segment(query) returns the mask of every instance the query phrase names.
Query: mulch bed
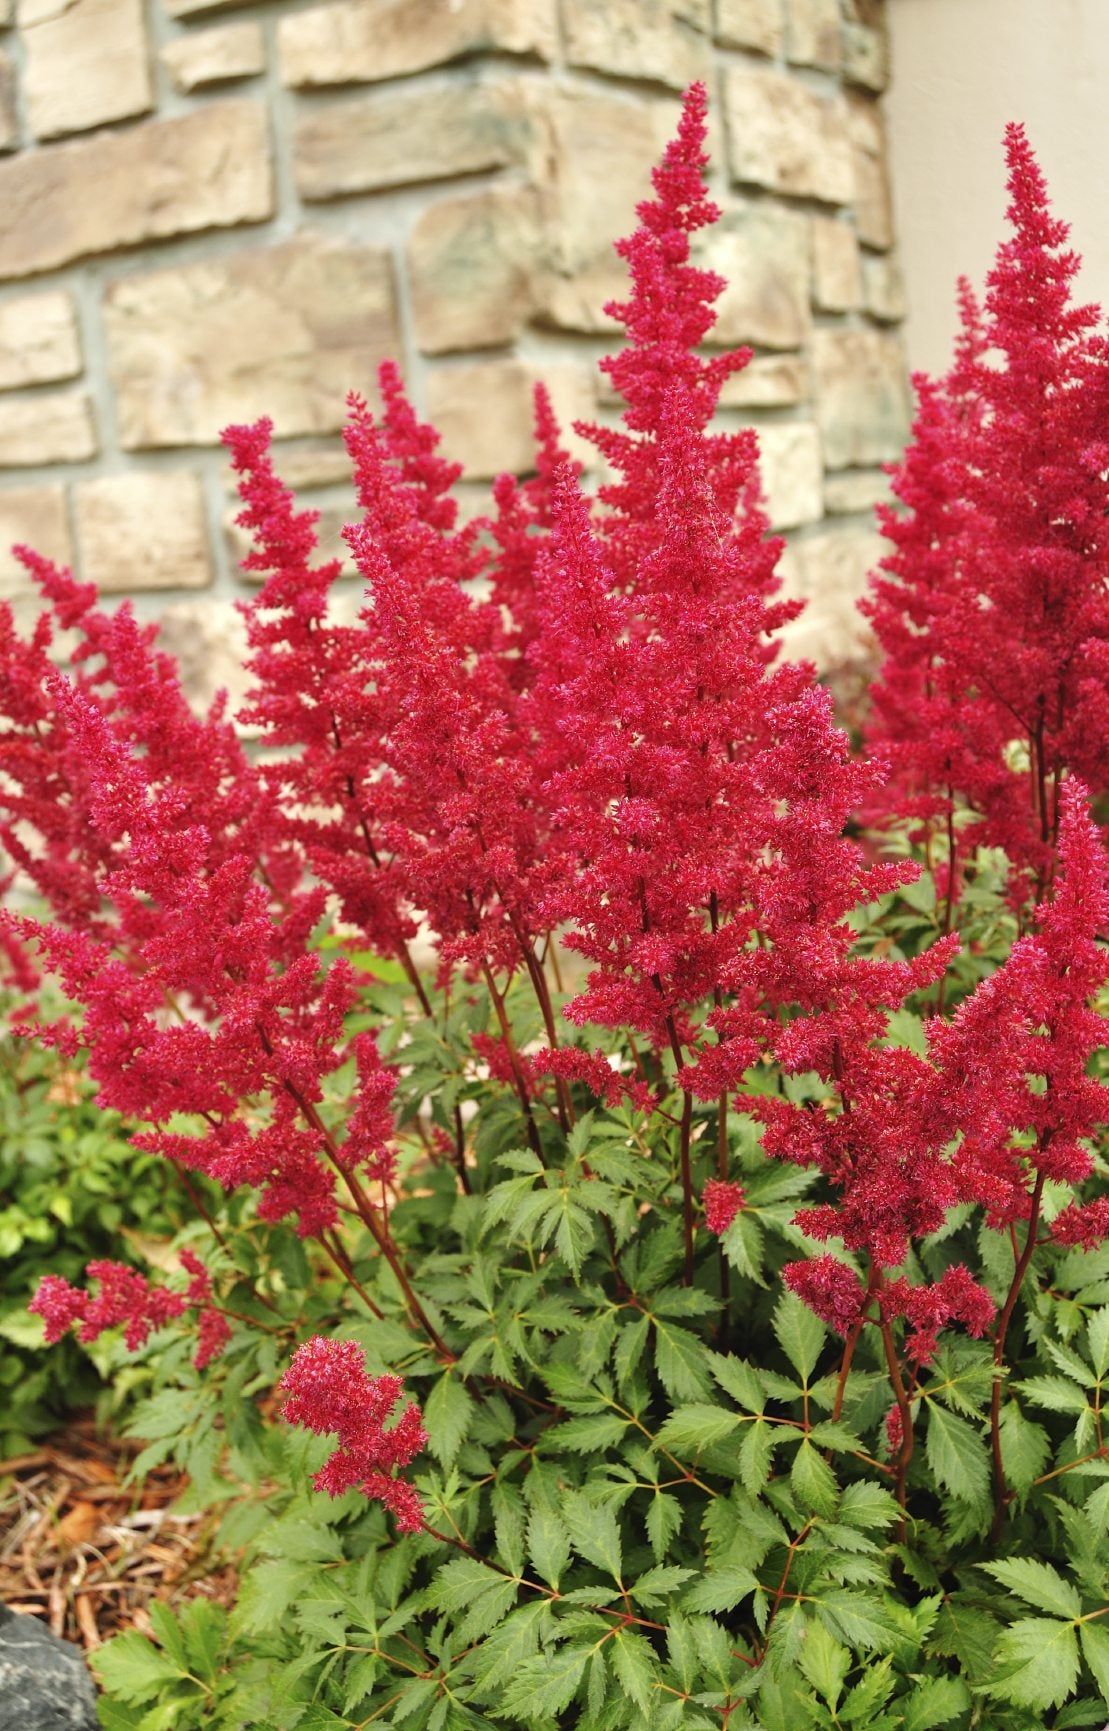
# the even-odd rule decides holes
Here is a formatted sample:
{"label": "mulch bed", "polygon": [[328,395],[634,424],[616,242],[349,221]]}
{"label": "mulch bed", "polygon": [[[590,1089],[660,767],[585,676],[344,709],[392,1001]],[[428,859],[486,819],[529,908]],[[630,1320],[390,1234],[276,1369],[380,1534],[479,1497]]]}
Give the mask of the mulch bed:
{"label": "mulch bed", "polygon": [[32,1453],[0,1461],[0,1601],[12,1610],[38,1616],[57,1634],[91,1651],[109,1637],[132,1627],[149,1634],[148,1604],[155,1599],[168,1602],[203,1596],[230,1606],[236,1589],[236,1570],[212,1554],[213,1517],[210,1513],[174,1514],[171,1506],[187,1486],[188,1480],[173,1467],[154,1468],[138,1485],[122,1482],[137,1450],[132,1445],[98,1435],[92,1419],[78,1418]]}

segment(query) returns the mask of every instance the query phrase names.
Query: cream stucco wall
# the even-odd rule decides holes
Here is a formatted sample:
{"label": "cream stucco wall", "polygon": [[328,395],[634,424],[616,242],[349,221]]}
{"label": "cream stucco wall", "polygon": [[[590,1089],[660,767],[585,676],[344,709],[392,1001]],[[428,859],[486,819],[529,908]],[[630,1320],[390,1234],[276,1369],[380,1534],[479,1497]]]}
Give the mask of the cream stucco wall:
{"label": "cream stucco wall", "polygon": [[946,368],[955,326],[954,281],[963,271],[980,287],[1004,227],[1003,127],[1011,119],[1023,121],[1049,182],[1056,211],[1072,224],[1072,243],[1084,257],[1081,293],[1109,308],[1109,199],[1106,192],[1109,151],[1109,0],[889,0],[893,78],[888,101],[895,207],[909,302],[907,345],[911,366],[939,372]]}

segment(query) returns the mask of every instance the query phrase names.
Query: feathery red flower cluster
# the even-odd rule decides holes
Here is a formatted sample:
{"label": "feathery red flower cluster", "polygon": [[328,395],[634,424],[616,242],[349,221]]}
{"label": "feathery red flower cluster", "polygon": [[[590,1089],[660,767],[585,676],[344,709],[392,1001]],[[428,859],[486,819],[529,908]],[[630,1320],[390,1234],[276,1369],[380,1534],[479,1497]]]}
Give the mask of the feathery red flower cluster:
{"label": "feathery red flower cluster", "polygon": [[981,844],[1004,848],[1017,871],[1012,891],[1018,903],[1043,893],[1053,867],[1063,777],[1074,772],[1099,798],[1109,785],[1109,446],[1105,430],[1109,383],[1109,350],[1096,307],[1074,305],[1070,294],[1081,260],[1065,246],[1069,228],[1051,214],[1045,183],[1021,126],[1006,129],[1012,236],[999,248],[981,311],[965,283],[960,290],[963,332],[952,371],[944,381],[916,379],[919,404],[913,442],[893,480],[903,511],[883,510],[883,528],[893,547],[865,605],[885,658],[874,689],[869,741],[892,760],[892,780],[883,798],[887,816],[911,818],[919,832],[945,831],[951,873]]}
{"label": "feathery red flower cluster", "polygon": [[88,1263],[85,1276],[98,1285],[96,1294],[80,1290],[58,1275],[44,1275],[28,1309],[44,1318],[46,1344],[54,1344],[76,1324],[78,1338],[85,1344],[95,1342],[107,1330],[122,1326],[127,1350],[138,1351],[154,1331],[183,1316],[189,1308],[197,1311],[198,1344],[193,1363],[201,1370],[222,1353],[231,1336],[226,1317],[211,1305],[212,1293],[210,1275],[193,1252],[186,1248],[181,1251],[181,1262],[191,1277],[184,1293],[154,1284],[138,1271],[107,1259]]}
{"label": "feathery red flower cluster", "polygon": [[417,1405],[410,1401],[387,1430],[385,1426],[403,1393],[403,1380],[395,1375],[372,1376],[367,1373],[364,1352],[355,1342],[332,1340],[317,1336],[298,1349],[280,1384],[285,1394],[283,1413],[287,1421],[318,1434],[336,1433],[340,1444],[314,1478],[315,1487],[335,1497],[357,1487],[370,1499],[382,1502],[394,1515],[401,1532],[418,1532],[425,1523],[420,1496],[408,1482],[394,1475],[394,1469],[406,1467],[428,1441]]}

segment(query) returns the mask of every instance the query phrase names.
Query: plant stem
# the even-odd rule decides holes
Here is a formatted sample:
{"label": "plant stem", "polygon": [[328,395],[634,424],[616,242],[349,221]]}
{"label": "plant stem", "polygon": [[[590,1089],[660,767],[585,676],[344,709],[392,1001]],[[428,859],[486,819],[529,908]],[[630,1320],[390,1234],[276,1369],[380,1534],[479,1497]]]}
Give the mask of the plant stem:
{"label": "plant stem", "polygon": [[1007,1333],[1035,1247],[1045,1176],[1040,1170],[1032,1193],[1027,1233],[1023,1249],[1016,1263],[1010,1288],[998,1318],[994,1340],[994,1371],[991,1395],[990,1428],[995,1490],[995,1510],[990,1539],[995,1543],[1004,1527],[1006,1510],[1010,1499],[1005,1476],[1000,1431],[1002,1389],[1004,1378],[1004,1357]]}

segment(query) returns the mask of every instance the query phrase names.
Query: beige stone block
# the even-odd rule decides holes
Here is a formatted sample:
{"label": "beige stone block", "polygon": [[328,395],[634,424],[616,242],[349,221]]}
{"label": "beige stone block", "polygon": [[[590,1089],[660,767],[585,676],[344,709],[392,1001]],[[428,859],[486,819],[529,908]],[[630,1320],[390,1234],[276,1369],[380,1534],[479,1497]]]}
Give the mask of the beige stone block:
{"label": "beige stone block", "polygon": [[205,510],[199,476],[188,470],[136,470],[103,476],[79,484],[75,490],[75,519],[82,577],[95,582],[102,593],[202,587],[212,581]]}
{"label": "beige stone block", "polygon": [[547,101],[541,224],[546,258],[540,293],[542,312],[549,322],[563,329],[611,333],[613,326],[601,310],[606,301],[627,291],[627,270],[612,248],[613,239],[635,228],[635,204],[650,193],[650,170],[673,132],[678,116],[677,104],[670,100],[629,99],[621,94],[565,90],[551,93]]}
{"label": "beige stone block", "polygon": [[842,38],[839,0],[786,0],[788,15],[786,43],[788,59],[795,64],[812,66],[831,71],[839,71],[842,59]]}
{"label": "beige stone block", "polygon": [[278,472],[285,484],[296,491],[304,488],[321,487],[350,482],[352,474],[351,460],[341,439],[321,439],[298,445],[280,445],[276,451],[275,461]]}
{"label": "beige stone block", "polygon": [[0,397],[0,467],[23,467],[44,464],[86,461],[97,453],[98,443],[89,398],[81,390],[38,392],[31,397]]}
{"label": "beige stone block", "polygon": [[278,246],[257,247],[171,269],[135,274],[117,281],[106,293],[104,309],[110,372],[116,395],[120,443],[127,449],[215,444],[222,426],[270,414],[279,437],[331,432],[343,425],[345,394],[352,389],[369,390],[379,361],[399,351],[390,257],[377,249],[304,235]]}
{"label": "beige stone block", "polygon": [[888,48],[885,31],[857,23],[844,24],[843,35],[843,73],[846,81],[875,93],[884,91],[889,79]]}
{"label": "beige stone block", "polygon": [[84,130],[147,112],[153,105],[144,0],[18,0],[18,23],[24,54],[23,91],[30,127],[36,138],[45,139]]}
{"label": "beige stone block", "polygon": [[233,22],[180,36],[167,44],[161,51],[161,58],[177,90],[187,94],[194,90],[259,75],[265,70],[265,47],[261,23],[252,20]]}
{"label": "beige stone block", "polygon": [[865,590],[869,573],[875,568],[883,552],[883,541],[875,531],[862,525],[836,524],[797,537],[782,555],[783,594],[806,602],[803,614],[782,633],[788,655],[814,660],[819,668],[827,670],[850,664],[861,657],[866,639],[866,627],[856,607]]}
{"label": "beige stone block", "polygon": [[242,706],[251,680],[245,669],[246,641],[244,622],[233,602],[206,595],[201,598],[173,601],[159,610],[159,647],[177,660],[185,695],[198,713],[207,711],[219,693],[226,692],[231,717]]}
{"label": "beige stone block", "polygon": [[781,73],[732,67],[726,75],[725,98],[730,170],[734,180],[795,196],[807,196],[836,206],[850,204],[854,190],[847,107],[841,95],[820,96],[796,79]]}
{"label": "beige stone block", "polygon": [[539,245],[538,197],[532,189],[507,186],[434,202],[418,218],[409,238],[407,262],[415,332],[419,349],[428,354],[511,344],[533,310]]}
{"label": "beige stone block", "polygon": [[82,361],[75,306],[72,296],[61,289],[0,302],[0,389],[4,390],[73,378],[82,371]]}
{"label": "beige stone block", "polygon": [[523,474],[534,469],[533,396],[536,382],[546,383],[563,433],[564,448],[582,460],[597,462],[596,452],[571,431],[574,419],[593,419],[594,403],[588,371],[565,363],[541,368],[513,359],[498,359],[436,368],[429,375],[427,390],[427,417],[442,435],[444,456],[463,463],[466,478],[487,479],[505,470]]}
{"label": "beige stone block", "polygon": [[782,45],[782,0],[716,0],[715,34],[718,41],[726,47],[751,49],[773,57],[779,53]]}
{"label": "beige stone block", "polygon": [[7,597],[30,591],[32,586],[25,570],[15,559],[11,550],[16,545],[24,545],[63,566],[72,565],[72,546],[68,527],[64,486],[59,482],[0,488],[0,595]]}
{"label": "beige stone block", "polygon": [[813,422],[793,422],[759,429],[760,464],[771,527],[777,530],[789,529],[819,520],[823,514],[822,465],[818,428]]}
{"label": "beige stone block", "polygon": [[899,455],[907,432],[907,377],[901,345],[893,335],[871,330],[824,329],[814,332],[813,353],[819,423],[823,440],[826,466],[831,469],[864,466],[891,460]]}
{"label": "beige stone block", "polygon": [[716,303],[717,320],[712,339],[729,344],[749,343],[773,349],[795,349],[803,344],[810,325],[810,243],[809,218],[771,205],[758,205],[728,213],[706,234],[699,251],[699,260],[723,276],[728,285]]}
{"label": "beige stone block", "polygon": [[881,469],[845,471],[827,476],[824,488],[825,511],[832,515],[852,515],[872,512],[878,503],[888,499],[890,495],[889,479]]}
{"label": "beige stone block", "polygon": [[5,51],[0,51],[0,153],[17,149],[20,142],[16,90],[16,71],[11,56]]}
{"label": "beige stone block", "polygon": [[210,104],[181,117],[148,121],[127,129],[44,147],[0,164],[0,280],[51,270],[76,259],[181,234],[263,220],[273,212],[273,191],[266,114],[263,104],[243,99]]}
{"label": "beige stone block", "polygon": [[710,52],[711,13],[709,0],[603,0],[563,0],[562,13],[568,63],[620,77],[662,83],[680,89],[706,74]]}
{"label": "beige stone block", "polygon": [[862,298],[862,281],[859,246],[854,227],[849,221],[819,216],[813,219],[813,302],[822,311],[841,312],[858,308]]}
{"label": "beige stone block", "polygon": [[887,250],[893,245],[894,233],[886,135],[879,104],[867,98],[853,98],[850,103],[850,122],[854,178],[854,203],[858,236],[863,244],[877,250]]}
{"label": "beige stone block", "polygon": [[293,138],[297,189],[305,200],[320,201],[355,193],[491,170],[524,160],[535,138],[533,117],[524,86],[515,79],[458,81],[431,89],[400,88],[307,108],[299,117]]}
{"label": "beige stone block", "polygon": [[808,393],[807,369],[801,357],[793,354],[754,357],[743,370],[731,376],[724,384],[719,401],[722,408],[771,408],[797,405]]}
{"label": "beige stone block", "polygon": [[549,61],[557,49],[557,31],[554,0],[331,0],[279,20],[278,42],[282,79],[293,88],[309,88],[401,77],[470,55],[492,52],[538,56]]}
{"label": "beige stone block", "polygon": [[900,265],[895,257],[870,254],[863,258],[864,305],[873,318],[884,323],[897,323],[905,317],[906,309],[904,281]]}

